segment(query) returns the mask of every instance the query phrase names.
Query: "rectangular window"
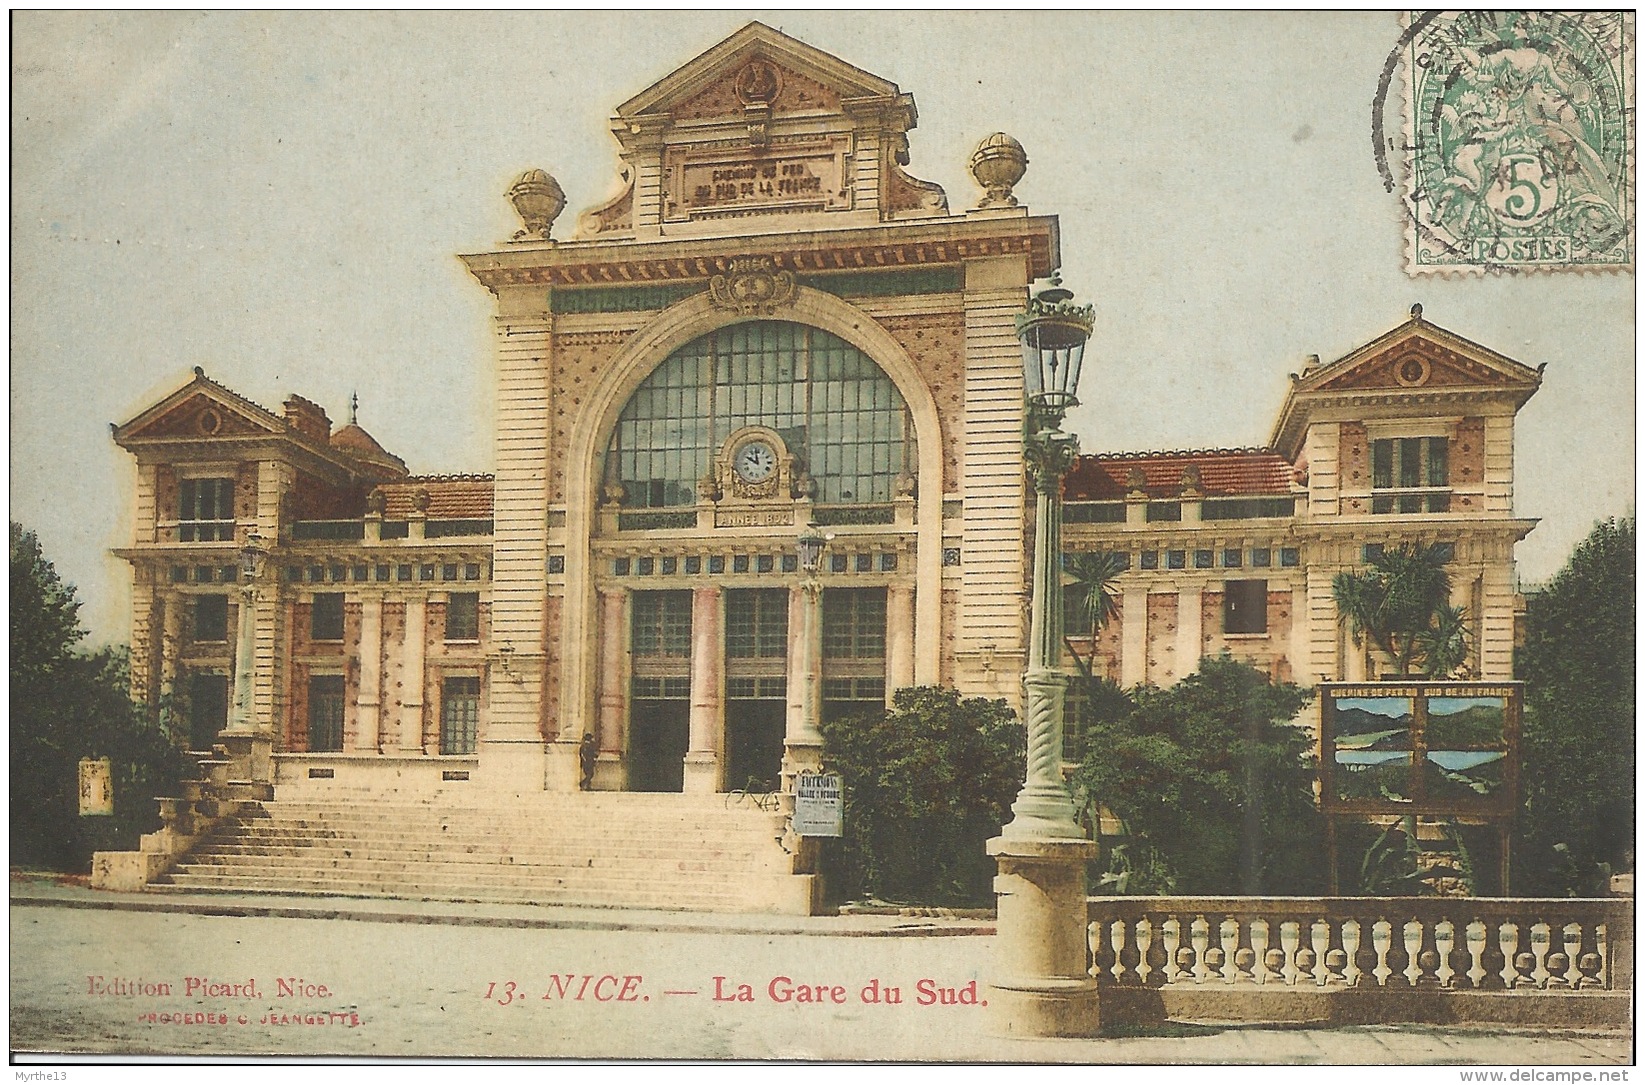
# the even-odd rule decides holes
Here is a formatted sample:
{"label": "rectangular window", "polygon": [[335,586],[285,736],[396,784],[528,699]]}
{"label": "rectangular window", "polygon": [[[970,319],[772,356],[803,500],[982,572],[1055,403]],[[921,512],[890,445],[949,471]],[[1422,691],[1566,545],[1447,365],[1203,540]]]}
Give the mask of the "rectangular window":
{"label": "rectangular window", "polygon": [[441,713],[440,750],[441,755],[472,755],[476,751],[480,693],[478,677],[448,677],[443,681]]}
{"label": "rectangular window", "polygon": [[1176,522],[1182,520],[1182,509],[1181,502],[1150,502],[1146,507],[1145,516],[1146,522]]}
{"label": "rectangular window", "polygon": [[1214,565],[1214,551],[1207,549],[1196,549],[1194,552],[1194,567],[1201,569],[1212,568]]}
{"label": "rectangular window", "polygon": [[311,639],[317,641],[341,641],[344,636],[344,594],[339,592],[317,593],[313,596],[311,607]]}
{"label": "rectangular window", "polygon": [[479,602],[479,593],[456,592],[450,594],[447,604],[446,617],[445,641],[473,641],[479,638],[478,610]]}
{"label": "rectangular window", "polygon": [[334,752],[342,750],[345,703],[345,677],[341,675],[315,675],[309,679],[308,702],[308,748],[310,752]]}
{"label": "rectangular window", "polygon": [[690,591],[643,591],[633,593],[632,626],[632,651],[636,657],[662,657],[688,659],[690,655],[692,597]]}
{"label": "rectangular window", "polygon": [[230,478],[195,478],[180,480],[179,540],[185,542],[233,541],[234,535],[234,480]]}
{"label": "rectangular window", "polygon": [[730,658],[784,658],[787,649],[788,593],[785,589],[734,589],[726,592],[726,655]]}
{"label": "rectangular window", "polygon": [[193,598],[193,632],[192,639],[197,642],[223,642],[227,640],[227,597],[222,595],[201,595]]}
{"label": "rectangular window", "polygon": [[1300,562],[1300,552],[1299,548],[1282,548],[1280,552],[1280,565],[1287,568],[1298,567]]}
{"label": "rectangular window", "polygon": [[1251,553],[1251,563],[1253,567],[1266,568],[1271,565],[1271,550],[1268,548],[1254,548]]}
{"label": "rectangular window", "polygon": [[863,677],[859,678],[827,678],[823,684],[823,720],[831,721],[853,715],[883,712],[885,705],[885,680],[880,677]]}
{"label": "rectangular window", "polygon": [[1185,568],[1186,556],[1186,551],[1182,550],[1170,550],[1166,552],[1167,562],[1167,568],[1177,570]]}
{"label": "rectangular window", "polygon": [[1448,512],[1450,507],[1449,481],[1448,462],[1448,437],[1411,437],[1372,440],[1372,485],[1374,491],[1394,491],[1387,493],[1372,493],[1372,510],[1374,514],[1438,512]]}
{"label": "rectangular window", "polygon": [[1225,581],[1224,590],[1224,634],[1262,634],[1267,632],[1267,589],[1265,580]]}
{"label": "rectangular window", "polygon": [[1238,568],[1242,566],[1243,558],[1243,552],[1239,549],[1223,549],[1223,565],[1227,568]]}
{"label": "rectangular window", "polygon": [[823,651],[825,662],[831,659],[881,660],[885,658],[886,594],[883,588],[863,589],[826,589],[823,594]]}
{"label": "rectangular window", "polygon": [[1139,567],[1144,570],[1156,570],[1159,566],[1159,561],[1158,552],[1153,550],[1142,551],[1139,557]]}

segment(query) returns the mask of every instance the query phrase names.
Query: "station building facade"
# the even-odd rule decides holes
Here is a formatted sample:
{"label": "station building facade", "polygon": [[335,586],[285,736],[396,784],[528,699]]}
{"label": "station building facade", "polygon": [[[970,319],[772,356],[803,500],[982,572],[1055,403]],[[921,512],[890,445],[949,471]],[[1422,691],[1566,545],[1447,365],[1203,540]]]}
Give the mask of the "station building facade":
{"label": "station building facade", "polygon": [[[818,716],[882,705],[901,687],[931,683],[1020,702],[1033,522],[1023,462],[1024,382],[1014,323],[1032,284],[1060,265],[1057,219],[1029,214],[1011,193],[1027,159],[1008,136],[985,138],[970,163],[982,193],[967,210],[904,170],[915,102],[895,85],[755,22],[618,107],[611,124],[624,165],[615,194],[581,215],[568,239],[552,236],[565,198],[551,175],[531,170],[510,191],[524,226],[511,241],[462,259],[495,301],[495,475],[413,475],[354,421],[336,429],[324,409],[296,395],[271,412],[202,373],[113,432],[136,461],[133,635],[133,690],[193,749],[238,726],[263,736],[267,780],[304,791],[575,790],[584,735],[597,744],[596,789],[712,792],[777,781]],[[1266,449],[1086,455],[1067,479],[1066,548],[1123,553],[1119,614],[1094,645],[1099,669],[1126,685],[1174,682],[1223,649],[1297,682],[1374,676],[1376,665],[1337,622],[1329,581],[1373,546],[1425,540],[1453,547],[1455,589],[1473,621],[1477,677],[1510,677],[1514,617],[1513,546],[1533,525],[1512,513],[1513,421],[1540,374],[1414,314],[1350,355],[1295,376]],[[795,539],[813,522],[831,538],[815,573],[802,569]],[[266,566],[248,586],[236,563],[252,535],[266,551]]]}

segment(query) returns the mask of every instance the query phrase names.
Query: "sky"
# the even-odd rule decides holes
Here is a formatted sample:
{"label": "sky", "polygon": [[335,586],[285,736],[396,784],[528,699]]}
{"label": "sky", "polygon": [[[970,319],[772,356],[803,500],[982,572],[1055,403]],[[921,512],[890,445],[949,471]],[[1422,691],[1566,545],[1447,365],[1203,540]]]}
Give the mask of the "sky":
{"label": "sky", "polygon": [[47,555],[78,589],[95,642],[128,638],[129,572],[108,550],[130,541],[134,467],[108,430],[188,381],[193,367],[274,410],[292,392],[320,402],[340,425],[357,391],[360,423],[416,473],[490,470],[494,406],[490,298],[454,255],[494,249],[519,226],[503,193],[529,167],[550,170],[568,194],[556,237],[612,192],[619,160],[607,124],[617,105],[756,18],[897,84],[919,104],[909,172],[942,185],[956,213],[980,198],[965,161],[981,137],[1004,130],[1023,143],[1031,163],[1016,193],[1033,213],[1060,216],[1064,282],[1098,312],[1074,428],[1087,452],[1264,445],[1289,380],[1311,353],[1331,361],[1404,321],[1417,301],[1430,321],[1531,365],[1548,365],[1541,390],[1518,415],[1515,511],[1542,521],[1517,551],[1524,582],[1548,579],[1596,520],[1634,509],[1635,285],[1631,275],[1505,275],[1411,279],[1402,268],[1402,204],[1383,188],[1369,137],[1378,79],[1401,31],[1395,13],[615,12],[484,13],[13,13],[11,517],[38,532]]}

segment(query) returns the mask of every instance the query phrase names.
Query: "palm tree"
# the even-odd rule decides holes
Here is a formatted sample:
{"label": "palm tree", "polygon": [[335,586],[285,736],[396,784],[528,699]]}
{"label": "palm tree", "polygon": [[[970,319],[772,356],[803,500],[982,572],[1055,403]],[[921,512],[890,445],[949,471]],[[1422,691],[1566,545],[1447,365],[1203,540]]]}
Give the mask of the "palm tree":
{"label": "palm tree", "polygon": [[1073,616],[1089,629],[1079,630],[1081,637],[1088,636],[1091,654],[1082,660],[1073,642],[1074,630],[1070,627],[1065,638],[1068,647],[1083,675],[1088,679],[1092,677],[1098,634],[1118,612],[1118,595],[1113,581],[1128,568],[1128,555],[1115,552],[1081,551],[1064,554],[1063,567],[1073,580],[1063,588]]}
{"label": "palm tree", "polygon": [[1430,677],[1446,677],[1467,659],[1466,627],[1464,609],[1449,606],[1450,576],[1445,567],[1450,551],[1441,545],[1409,544],[1383,549],[1368,559],[1369,569],[1362,572],[1341,572],[1333,579],[1333,594],[1341,621],[1349,623],[1356,645],[1367,639],[1393,662],[1398,678],[1408,678],[1419,658]]}

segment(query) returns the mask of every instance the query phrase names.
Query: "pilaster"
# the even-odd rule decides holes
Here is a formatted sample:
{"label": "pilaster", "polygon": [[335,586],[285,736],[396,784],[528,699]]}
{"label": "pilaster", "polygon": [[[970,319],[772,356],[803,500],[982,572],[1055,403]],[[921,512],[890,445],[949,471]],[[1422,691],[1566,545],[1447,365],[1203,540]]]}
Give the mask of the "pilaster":
{"label": "pilaster", "polygon": [[357,701],[356,732],[356,745],[359,750],[380,753],[381,741],[380,715],[382,680],[382,597],[370,594],[361,600],[359,659],[359,689]]}
{"label": "pilaster", "polygon": [[597,790],[622,790],[626,785],[623,736],[628,714],[629,668],[629,591],[620,587],[601,587],[599,591],[600,610],[598,632],[599,642],[598,657],[600,669],[597,743],[599,751],[593,785]]}
{"label": "pilaster", "polygon": [[714,793],[721,789],[721,765],[718,751],[723,747],[723,704],[721,616],[722,612],[721,591],[718,586],[701,586],[693,590],[691,675],[689,722],[689,745],[684,764],[684,790],[688,793]]}
{"label": "pilaster", "polygon": [[914,684],[915,590],[913,584],[900,583],[887,586],[887,673],[886,692],[888,706],[895,691]]}
{"label": "pilaster", "polygon": [[405,608],[404,641],[402,649],[402,680],[403,686],[399,727],[401,752],[405,754],[422,754],[426,752],[424,742],[424,702],[426,683],[425,665],[426,601],[421,595],[407,599]]}
{"label": "pilaster", "polygon": [[1174,680],[1179,680],[1198,672],[1203,649],[1203,585],[1191,585],[1180,587],[1178,595],[1177,618],[1177,632],[1175,652]]}
{"label": "pilaster", "polygon": [[1120,686],[1130,688],[1145,684],[1147,680],[1148,593],[1146,584],[1125,587],[1121,602],[1121,651]]}

